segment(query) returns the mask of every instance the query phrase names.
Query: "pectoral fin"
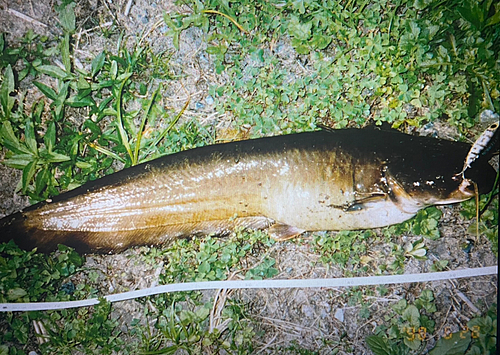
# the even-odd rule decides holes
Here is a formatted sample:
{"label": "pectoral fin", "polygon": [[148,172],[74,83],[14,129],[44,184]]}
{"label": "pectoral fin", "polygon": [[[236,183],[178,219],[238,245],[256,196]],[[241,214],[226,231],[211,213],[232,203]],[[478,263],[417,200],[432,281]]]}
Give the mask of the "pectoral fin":
{"label": "pectoral fin", "polygon": [[345,212],[354,212],[364,210],[375,206],[379,202],[383,202],[387,198],[387,194],[383,193],[373,193],[366,197],[352,201],[343,205],[330,205],[330,207],[341,209]]}
{"label": "pectoral fin", "polygon": [[276,223],[269,227],[268,232],[270,236],[274,239],[278,241],[282,241],[290,239],[299,235],[306,231],[305,230],[292,226],[284,224],[278,223]]}

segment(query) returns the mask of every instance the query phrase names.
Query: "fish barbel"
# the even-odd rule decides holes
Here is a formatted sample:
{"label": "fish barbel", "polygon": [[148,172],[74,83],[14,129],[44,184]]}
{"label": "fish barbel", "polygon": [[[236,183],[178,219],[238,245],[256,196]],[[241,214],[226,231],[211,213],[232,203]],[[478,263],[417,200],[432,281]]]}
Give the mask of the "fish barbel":
{"label": "fish barbel", "polygon": [[[405,221],[427,206],[453,203],[466,200],[475,195],[472,186],[465,186],[456,176],[457,171],[461,171],[471,146],[465,143],[409,135],[393,130],[365,129],[327,130],[219,144],[194,149],[170,155],[114,173],[8,216],[0,220],[0,241],[5,242],[13,239],[21,248],[30,249],[36,247],[43,252],[54,250],[59,243],[70,246],[81,252],[117,252],[133,246],[163,244],[174,238],[202,234],[227,234],[237,227],[256,229],[269,228],[269,233],[278,240],[288,239],[305,231],[332,230],[351,230],[381,227]],[[476,183],[482,194],[492,188],[497,173],[483,156],[470,163],[462,178]]]}

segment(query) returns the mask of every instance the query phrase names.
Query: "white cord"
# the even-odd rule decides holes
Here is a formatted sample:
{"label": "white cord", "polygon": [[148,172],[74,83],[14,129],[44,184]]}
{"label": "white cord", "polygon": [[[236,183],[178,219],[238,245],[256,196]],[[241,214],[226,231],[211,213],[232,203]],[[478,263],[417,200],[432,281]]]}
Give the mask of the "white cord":
{"label": "white cord", "polygon": [[[321,279],[304,279],[282,280],[278,279],[268,280],[215,281],[180,283],[158,286],[145,289],[110,295],[103,297],[110,302],[117,302],[164,293],[183,291],[191,291],[215,289],[287,288],[322,288],[393,284],[435,281],[498,274],[498,265],[486,267],[462,269],[451,271],[429,273],[396,275]],[[54,310],[81,307],[94,305],[100,303],[97,298],[78,301],[56,302],[15,303],[0,303],[0,312],[21,311]]]}

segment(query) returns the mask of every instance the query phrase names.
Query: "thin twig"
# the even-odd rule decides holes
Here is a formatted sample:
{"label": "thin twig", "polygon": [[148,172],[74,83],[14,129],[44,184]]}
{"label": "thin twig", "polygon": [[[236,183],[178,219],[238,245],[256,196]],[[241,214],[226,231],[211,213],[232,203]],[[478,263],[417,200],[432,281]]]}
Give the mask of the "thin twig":
{"label": "thin twig", "polygon": [[7,12],[30,23],[34,24],[39,25],[45,28],[49,26],[45,24],[22,13],[8,7]]}
{"label": "thin twig", "polygon": [[457,296],[463,300],[471,309],[474,313],[479,314],[480,312],[480,310],[466,297],[463,293],[458,290],[454,291],[456,292]]}
{"label": "thin twig", "polygon": [[125,8],[124,12],[124,16],[128,16],[130,12],[133,1],[134,0],[128,0],[128,1]]}

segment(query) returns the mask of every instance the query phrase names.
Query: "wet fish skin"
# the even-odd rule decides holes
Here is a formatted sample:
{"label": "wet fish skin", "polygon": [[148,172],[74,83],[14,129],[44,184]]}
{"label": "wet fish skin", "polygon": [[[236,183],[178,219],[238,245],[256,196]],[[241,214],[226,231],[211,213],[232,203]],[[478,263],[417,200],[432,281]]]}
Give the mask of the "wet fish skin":
{"label": "wet fish skin", "polygon": [[[471,188],[462,192],[454,175],[461,169],[470,148],[470,144],[408,135],[396,131],[368,128],[312,132],[213,145],[174,154],[115,173],[53,198],[51,202],[42,202],[0,220],[0,241],[14,240],[22,248],[47,252],[56,248],[57,244],[66,244],[81,252],[116,252],[133,246],[163,244],[174,238],[198,234],[227,234],[238,226],[256,229],[269,228],[275,239],[287,239],[304,231],[327,230],[350,230],[380,227],[402,222],[412,217],[421,209],[430,205],[452,203],[469,199],[474,193]],[[472,164],[465,177],[477,183],[482,193],[491,189],[497,172],[488,164],[485,156]]]}

